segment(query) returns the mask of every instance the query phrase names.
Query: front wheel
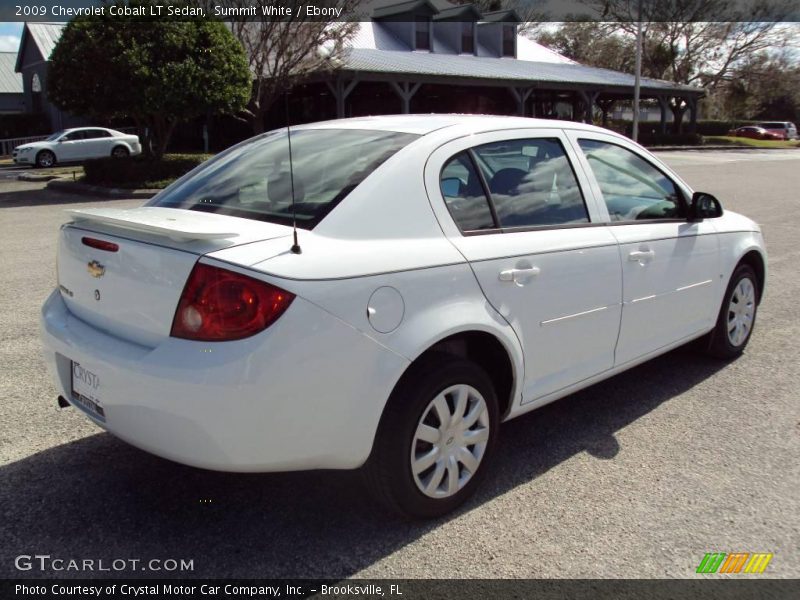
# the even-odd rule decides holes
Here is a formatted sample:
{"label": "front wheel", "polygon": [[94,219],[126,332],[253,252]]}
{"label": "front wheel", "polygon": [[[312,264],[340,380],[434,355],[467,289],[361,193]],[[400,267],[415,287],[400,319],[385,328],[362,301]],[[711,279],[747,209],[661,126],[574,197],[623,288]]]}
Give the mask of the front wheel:
{"label": "front wheel", "polygon": [[54,153],[48,150],[42,150],[37,154],[36,159],[36,166],[40,168],[47,168],[51,167],[55,164],[56,160]]}
{"label": "front wheel", "polygon": [[758,280],[754,270],[749,264],[742,264],[737,267],[732,276],[725,294],[715,327],[710,333],[707,339],[707,353],[715,357],[725,359],[731,359],[741,355],[750,339],[755,322],[759,297]]}
{"label": "front wheel", "polygon": [[498,402],[491,380],[483,370],[473,362],[447,354],[435,354],[410,368],[390,397],[379,427],[372,454],[363,471],[372,494],[390,510],[410,517],[427,518],[440,516],[456,508],[472,494],[485,474],[486,465],[494,447],[499,423]]}

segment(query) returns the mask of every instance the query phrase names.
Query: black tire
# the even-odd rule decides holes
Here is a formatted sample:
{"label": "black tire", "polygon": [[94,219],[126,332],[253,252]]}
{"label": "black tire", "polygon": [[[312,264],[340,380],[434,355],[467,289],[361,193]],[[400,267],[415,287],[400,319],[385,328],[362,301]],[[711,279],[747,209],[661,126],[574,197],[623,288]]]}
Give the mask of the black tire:
{"label": "black tire", "polygon": [[[490,379],[483,369],[471,361],[448,354],[434,353],[409,368],[390,396],[379,425],[371,456],[362,470],[370,493],[389,511],[411,518],[434,518],[452,511],[469,498],[485,475],[495,444],[500,420],[496,394]],[[415,481],[411,466],[412,443],[420,421],[434,398],[455,384],[473,387],[485,401],[488,415],[488,439],[482,456],[474,473],[458,491],[448,497],[434,498],[424,494]],[[469,471],[459,464],[455,470],[462,474]]]}
{"label": "black tire", "polygon": [[130,152],[126,147],[122,146],[117,146],[112,149],[111,156],[114,158],[125,158],[130,156]]}
{"label": "black tire", "polygon": [[48,168],[54,166],[56,163],[56,158],[54,153],[48,150],[41,150],[36,156],[35,165],[39,168]]}
{"label": "black tire", "polygon": [[[753,268],[748,264],[740,264],[735,270],[729,282],[719,313],[715,328],[706,336],[702,340],[703,348],[708,355],[725,360],[736,358],[742,354],[748,343],[755,325],[758,303],[760,299],[760,291],[756,274]],[[749,330],[744,338],[737,345],[732,342],[729,335],[729,323],[731,300],[739,284],[747,278],[753,285],[755,297],[752,307],[752,320]]]}

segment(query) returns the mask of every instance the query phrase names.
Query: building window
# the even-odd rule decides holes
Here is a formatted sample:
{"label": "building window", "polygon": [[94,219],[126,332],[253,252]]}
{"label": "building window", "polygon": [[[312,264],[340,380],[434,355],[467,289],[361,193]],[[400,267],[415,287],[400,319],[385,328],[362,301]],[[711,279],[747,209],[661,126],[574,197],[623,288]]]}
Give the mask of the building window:
{"label": "building window", "polygon": [[424,17],[418,17],[415,23],[415,50],[431,50],[430,35],[430,20]]}
{"label": "building window", "polygon": [[516,27],[513,25],[503,25],[502,38],[502,56],[513,57],[516,55]]}
{"label": "building window", "polygon": [[461,49],[462,53],[474,54],[474,24],[471,22],[461,22]]}

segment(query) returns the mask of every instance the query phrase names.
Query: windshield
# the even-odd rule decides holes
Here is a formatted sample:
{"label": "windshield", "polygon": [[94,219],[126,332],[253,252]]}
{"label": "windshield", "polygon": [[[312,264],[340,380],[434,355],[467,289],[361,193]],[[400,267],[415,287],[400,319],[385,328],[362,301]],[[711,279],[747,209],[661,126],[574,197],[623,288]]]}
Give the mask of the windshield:
{"label": "windshield", "polygon": [[[203,211],[290,225],[295,211],[298,227],[311,229],[370,174],[395,153],[419,136],[412,134],[372,130],[328,129],[291,131],[292,177],[290,172],[288,139],[285,130],[275,131],[249,140],[230,149],[200,167],[184,179],[177,182],[151,201],[148,205]],[[294,207],[292,207],[292,185],[294,189]]]}
{"label": "windshield", "polygon": [[45,139],[45,141],[54,141],[61,137],[61,136],[66,132],[62,130],[62,131],[55,132]]}

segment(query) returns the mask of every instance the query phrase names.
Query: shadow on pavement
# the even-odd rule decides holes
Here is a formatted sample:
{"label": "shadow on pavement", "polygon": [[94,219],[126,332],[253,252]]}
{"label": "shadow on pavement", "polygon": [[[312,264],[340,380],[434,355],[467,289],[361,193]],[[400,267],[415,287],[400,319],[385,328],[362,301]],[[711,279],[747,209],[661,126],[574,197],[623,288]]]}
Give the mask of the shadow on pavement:
{"label": "shadow on pavement", "polygon": [[[111,199],[88,195],[80,195],[57,192],[43,187],[39,189],[6,191],[0,191],[0,209],[5,208],[14,208],[63,204],[70,204],[94,202],[101,202],[118,201],[118,198]],[[140,202],[144,203],[144,199]]]}
{"label": "shadow on pavement", "polygon": [[[438,527],[444,521],[408,522],[380,513],[367,497],[357,472],[324,471],[258,475],[224,474],[186,467],[145,454],[104,433],[44,451],[0,468],[0,488],[6,501],[2,507],[0,576],[41,576],[41,572],[14,572],[13,559],[18,554],[43,554],[67,558],[174,558],[194,559],[195,572],[177,575],[193,577],[347,577],[371,565]],[[705,358],[685,349],[680,349],[504,425],[492,468],[477,495],[451,519],[531,480],[584,450],[599,459],[609,459],[626,450],[617,443],[614,433],[722,369],[725,363]],[[80,577],[81,573],[45,573],[49,575]]]}

